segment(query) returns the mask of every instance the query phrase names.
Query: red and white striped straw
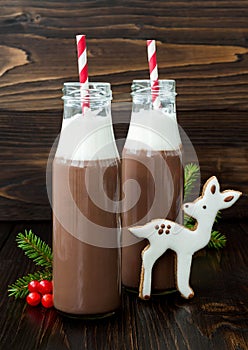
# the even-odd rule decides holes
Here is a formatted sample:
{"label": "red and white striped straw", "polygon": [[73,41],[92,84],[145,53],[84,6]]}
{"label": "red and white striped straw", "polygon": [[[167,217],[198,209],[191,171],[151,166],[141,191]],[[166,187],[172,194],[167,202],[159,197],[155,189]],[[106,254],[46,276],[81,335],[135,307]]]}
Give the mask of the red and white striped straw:
{"label": "red and white striped straw", "polygon": [[151,86],[152,94],[152,102],[154,109],[158,109],[162,106],[161,105],[159,97],[159,90],[158,71],[156,55],[156,44],[155,40],[147,40],[147,47],[148,59],[150,75]]}
{"label": "red and white striped straw", "polygon": [[88,81],[88,72],[87,57],[86,40],[86,36],[84,35],[77,35],[76,38],[77,44],[78,64],[79,80],[81,84],[81,96],[83,101],[82,104],[82,109],[84,115],[85,110],[90,107],[89,96],[88,90],[89,86]]}

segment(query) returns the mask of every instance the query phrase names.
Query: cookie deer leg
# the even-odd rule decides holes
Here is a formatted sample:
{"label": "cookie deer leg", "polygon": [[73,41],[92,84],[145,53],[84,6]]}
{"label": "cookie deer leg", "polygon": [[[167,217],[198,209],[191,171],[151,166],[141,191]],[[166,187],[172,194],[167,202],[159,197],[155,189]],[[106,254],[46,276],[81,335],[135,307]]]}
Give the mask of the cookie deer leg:
{"label": "cookie deer leg", "polygon": [[189,299],[193,297],[194,296],[194,292],[193,291],[189,285],[190,271],[191,269],[192,255],[187,255],[180,253],[181,254],[177,254],[177,286],[179,291],[184,298]]}
{"label": "cookie deer leg", "polygon": [[139,297],[143,299],[149,299],[151,294],[152,271],[153,266],[156,260],[163,254],[165,250],[158,250],[157,247],[154,247],[150,245],[143,250],[142,255],[142,263],[141,278],[139,292]]}

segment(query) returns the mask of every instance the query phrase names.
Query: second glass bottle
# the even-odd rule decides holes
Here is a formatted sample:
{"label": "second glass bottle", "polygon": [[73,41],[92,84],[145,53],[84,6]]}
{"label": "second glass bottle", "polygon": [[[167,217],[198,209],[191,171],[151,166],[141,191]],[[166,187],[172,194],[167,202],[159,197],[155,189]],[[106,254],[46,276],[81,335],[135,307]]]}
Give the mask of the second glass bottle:
{"label": "second glass bottle", "polygon": [[[128,227],[134,225],[143,225],[153,219],[160,218],[165,218],[182,223],[182,213],[181,208],[183,196],[183,184],[182,147],[176,116],[175,99],[175,80],[159,80],[159,92],[160,108],[153,109],[152,96],[155,92],[151,88],[149,80],[134,80],[132,86],[132,96],[133,100],[131,121],[128,134],[122,154],[122,181],[123,199],[122,222],[122,282],[125,287],[132,290],[138,290],[141,268],[141,253],[147,244],[146,240],[139,241],[128,231]],[[152,293],[162,293],[175,288],[174,271],[174,257],[172,252],[168,251],[153,266]]]}

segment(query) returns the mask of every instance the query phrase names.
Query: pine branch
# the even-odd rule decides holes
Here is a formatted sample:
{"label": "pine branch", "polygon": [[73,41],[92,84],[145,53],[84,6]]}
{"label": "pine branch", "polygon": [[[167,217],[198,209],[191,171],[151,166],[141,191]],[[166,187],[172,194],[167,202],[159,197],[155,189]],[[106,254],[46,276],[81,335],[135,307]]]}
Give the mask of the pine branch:
{"label": "pine branch", "polygon": [[52,268],[52,253],[51,248],[30,230],[29,231],[25,230],[25,234],[19,233],[17,236],[16,240],[19,248],[20,248],[24,251],[25,255],[34,261],[36,265],[41,266],[47,268]]}
{"label": "pine branch", "polygon": [[225,247],[226,243],[226,236],[218,231],[212,231],[211,235],[211,239],[208,245],[208,248],[213,248],[217,249],[217,250]]}
{"label": "pine branch", "polygon": [[42,270],[44,271],[38,271],[34,273],[31,274],[31,273],[16,280],[16,282],[11,285],[8,286],[8,290],[9,296],[13,296],[17,299],[18,298],[24,298],[27,296],[28,292],[28,283],[32,281],[32,280],[36,280],[40,281],[44,279],[51,280],[52,280],[52,272],[47,270]]}
{"label": "pine branch", "polygon": [[[208,244],[208,248],[220,249],[225,247],[226,243],[226,236],[218,231],[214,230],[211,233],[211,238],[209,243]],[[190,229],[193,229],[195,225],[196,221],[196,220],[186,215],[184,217],[184,226]],[[218,217],[218,214],[217,215]]]}
{"label": "pine branch", "polygon": [[221,217],[221,211],[218,211],[215,219],[215,223],[219,223],[217,222],[221,219],[222,215]]}
{"label": "pine branch", "polygon": [[184,214],[184,226],[190,229],[193,229],[195,225],[196,221],[196,220],[191,217],[187,216],[189,215]]}
{"label": "pine branch", "polygon": [[186,200],[188,197],[193,188],[195,183],[199,177],[200,175],[200,170],[198,165],[193,163],[190,163],[186,165],[184,169],[184,199]]}
{"label": "pine branch", "polygon": [[[198,165],[192,163],[185,165],[184,174],[184,198],[187,199],[194,186],[195,183],[199,177],[200,174]],[[213,230],[211,233],[211,238],[208,247],[211,248],[219,249],[225,247],[226,243],[226,236],[218,231]],[[190,229],[193,229],[195,225],[196,221],[196,220],[191,217],[190,217],[185,214],[184,217],[184,226]],[[218,222],[221,218],[221,213],[219,210],[218,212],[215,219],[215,223],[219,223]]]}

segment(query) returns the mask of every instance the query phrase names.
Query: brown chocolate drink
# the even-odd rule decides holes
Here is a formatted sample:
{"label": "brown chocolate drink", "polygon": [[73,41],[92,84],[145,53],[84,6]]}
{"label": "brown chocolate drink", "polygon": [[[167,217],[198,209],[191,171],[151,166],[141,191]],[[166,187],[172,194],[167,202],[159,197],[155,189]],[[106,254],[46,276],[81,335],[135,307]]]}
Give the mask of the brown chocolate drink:
{"label": "brown chocolate drink", "polygon": [[70,314],[87,315],[104,314],[116,310],[120,305],[120,297],[121,289],[119,256],[120,258],[118,217],[115,203],[119,201],[119,160],[113,159],[79,162],[66,161],[61,159],[55,158],[53,165],[53,209],[54,213],[53,242],[53,250],[54,254],[53,263],[54,304],[57,309]]}
{"label": "brown chocolate drink", "polygon": [[[138,197],[139,193],[132,188],[126,189],[123,200],[124,204],[122,216],[122,282],[124,286],[137,289],[140,283],[141,263],[141,252],[149,242],[144,240],[134,244],[134,236],[128,231],[127,227],[135,225],[142,225],[153,219],[160,218],[167,218],[174,221],[182,222],[182,215],[181,208],[183,193],[183,170],[181,160],[181,149],[169,151],[136,150],[135,152],[124,148],[122,155],[122,187],[127,180],[134,179],[139,183],[141,193],[137,202],[131,209],[127,208],[128,198],[134,197]],[[168,250],[163,256],[158,259],[153,268],[152,283],[152,292],[161,292],[175,287],[174,272],[174,253]]]}

